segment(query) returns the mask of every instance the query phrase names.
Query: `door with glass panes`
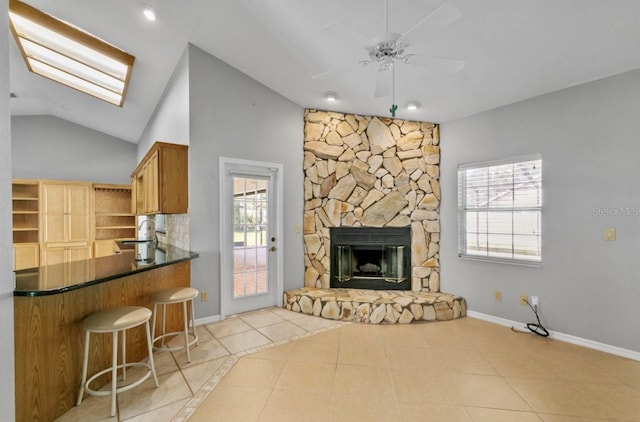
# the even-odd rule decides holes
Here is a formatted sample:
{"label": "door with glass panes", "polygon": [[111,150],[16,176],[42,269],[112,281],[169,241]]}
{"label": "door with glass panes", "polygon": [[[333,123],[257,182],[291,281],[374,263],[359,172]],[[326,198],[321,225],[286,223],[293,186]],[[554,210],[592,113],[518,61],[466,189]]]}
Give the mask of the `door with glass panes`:
{"label": "door with glass panes", "polygon": [[250,165],[246,162],[241,165],[229,165],[225,177],[224,201],[226,208],[223,217],[223,242],[222,265],[226,271],[222,271],[223,275],[222,304],[222,316],[224,316],[277,305],[278,291],[277,287],[279,244],[276,215],[278,214],[276,197],[277,185],[277,169],[256,165]]}

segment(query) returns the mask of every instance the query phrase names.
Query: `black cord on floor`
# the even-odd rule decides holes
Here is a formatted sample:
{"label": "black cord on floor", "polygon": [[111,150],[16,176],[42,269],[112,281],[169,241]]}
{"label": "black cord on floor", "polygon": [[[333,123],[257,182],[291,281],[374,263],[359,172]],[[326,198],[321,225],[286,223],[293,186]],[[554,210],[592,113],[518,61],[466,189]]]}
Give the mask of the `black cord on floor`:
{"label": "black cord on floor", "polygon": [[[537,311],[537,305],[534,307],[525,299],[526,304],[530,307],[534,314],[537,320],[537,323],[527,323],[526,326],[529,331],[540,336],[544,337],[548,337],[549,333],[547,329],[542,325]],[[526,332],[518,330],[511,326],[512,331],[520,333],[526,333]]]}

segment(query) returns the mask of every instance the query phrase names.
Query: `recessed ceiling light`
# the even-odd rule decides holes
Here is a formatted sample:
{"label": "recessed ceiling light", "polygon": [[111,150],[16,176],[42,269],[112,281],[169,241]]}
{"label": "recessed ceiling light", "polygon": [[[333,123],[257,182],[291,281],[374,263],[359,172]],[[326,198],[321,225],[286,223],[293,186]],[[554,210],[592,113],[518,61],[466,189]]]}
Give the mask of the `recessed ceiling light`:
{"label": "recessed ceiling light", "polygon": [[407,110],[416,110],[420,108],[421,106],[420,102],[416,101],[411,101],[407,103]]}
{"label": "recessed ceiling light", "polygon": [[147,4],[143,4],[142,7],[142,12],[145,18],[150,21],[156,21],[157,19],[157,14],[153,7]]}
{"label": "recessed ceiling light", "polygon": [[334,102],[338,100],[338,98],[339,98],[337,93],[333,92],[330,91],[325,94],[325,98],[327,101]]}
{"label": "recessed ceiling light", "polygon": [[127,90],[135,57],[81,29],[46,14],[39,10],[17,0],[9,0],[10,28],[29,71],[113,104],[122,107]]}

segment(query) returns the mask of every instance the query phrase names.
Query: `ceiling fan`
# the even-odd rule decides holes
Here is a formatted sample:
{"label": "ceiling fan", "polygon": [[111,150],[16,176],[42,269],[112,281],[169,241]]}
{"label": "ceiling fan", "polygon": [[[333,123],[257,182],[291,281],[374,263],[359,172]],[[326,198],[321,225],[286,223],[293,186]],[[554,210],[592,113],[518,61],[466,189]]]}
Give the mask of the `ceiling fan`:
{"label": "ceiling fan", "polygon": [[[385,33],[370,40],[342,21],[338,21],[328,24],[325,28],[338,33],[350,42],[360,45],[368,54],[368,59],[359,60],[342,67],[317,74],[311,77],[314,79],[345,71],[355,65],[367,66],[375,64],[379,64],[374,97],[379,98],[393,93],[394,75],[394,67],[396,63],[419,66],[449,73],[459,72],[465,65],[465,61],[446,57],[433,56],[412,52],[412,45],[419,40],[423,29],[433,31],[446,26],[458,19],[461,15],[461,11],[457,7],[445,3],[427,15],[403,34],[392,33],[388,32],[388,0],[385,0]],[[432,23],[427,26],[428,21]]]}

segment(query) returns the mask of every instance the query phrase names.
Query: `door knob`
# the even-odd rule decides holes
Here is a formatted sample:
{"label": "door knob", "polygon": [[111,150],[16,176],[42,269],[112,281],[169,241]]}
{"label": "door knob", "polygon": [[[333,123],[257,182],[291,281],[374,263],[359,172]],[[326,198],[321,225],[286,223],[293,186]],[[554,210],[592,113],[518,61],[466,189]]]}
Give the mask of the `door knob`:
{"label": "door knob", "polygon": [[273,236],[271,239],[272,242],[276,240],[275,236],[274,238]]}
{"label": "door knob", "polygon": [[270,248],[270,252],[271,250],[272,252],[276,250],[276,248],[277,247],[273,246]]}

